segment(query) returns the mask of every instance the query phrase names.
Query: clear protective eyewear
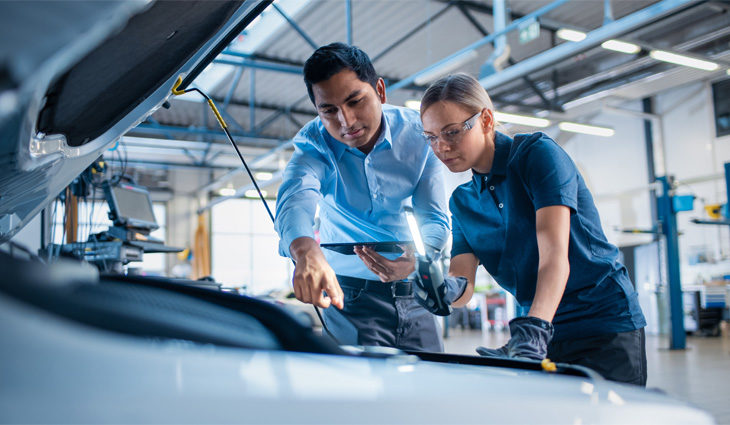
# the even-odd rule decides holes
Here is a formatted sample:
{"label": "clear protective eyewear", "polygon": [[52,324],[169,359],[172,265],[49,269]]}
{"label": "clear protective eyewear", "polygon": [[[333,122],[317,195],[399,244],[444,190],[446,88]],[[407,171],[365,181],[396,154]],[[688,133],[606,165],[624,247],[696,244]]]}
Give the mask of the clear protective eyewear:
{"label": "clear protective eyewear", "polygon": [[460,124],[454,124],[445,130],[441,131],[439,135],[435,135],[428,133],[422,133],[427,142],[433,147],[438,143],[439,137],[447,144],[452,146],[458,144],[462,139],[464,134],[468,131],[473,128],[476,122],[477,118],[481,115],[482,111],[480,111]]}

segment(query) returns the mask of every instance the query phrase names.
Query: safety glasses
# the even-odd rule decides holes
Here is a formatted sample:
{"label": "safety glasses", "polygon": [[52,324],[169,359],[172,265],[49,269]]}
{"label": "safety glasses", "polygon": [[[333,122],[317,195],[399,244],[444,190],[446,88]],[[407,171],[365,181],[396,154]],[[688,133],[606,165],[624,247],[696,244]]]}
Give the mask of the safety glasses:
{"label": "safety glasses", "polygon": [[441,131],[437,136],[429,133],[422,133],[427,142],[433,147],[437,144],[439,139],[451,146],[458,144],[462,140],[465,133],[474,127],[477,119],[481,114],[481,110],[464,122],[450,125],[449,127]]}

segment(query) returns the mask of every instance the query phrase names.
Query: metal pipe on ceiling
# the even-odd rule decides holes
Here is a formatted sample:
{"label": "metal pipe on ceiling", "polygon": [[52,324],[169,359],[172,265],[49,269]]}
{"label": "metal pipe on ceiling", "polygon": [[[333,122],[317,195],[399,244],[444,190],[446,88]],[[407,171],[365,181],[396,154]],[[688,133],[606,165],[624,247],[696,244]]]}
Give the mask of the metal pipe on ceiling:
{"label": "metal pipe on ceiling", "polygon": [[[174,133],[192,135],[200,135],[200,134],[225,138],[225,134],[221,131],[191,127],[178,127],[166,125],[153,125],[142,123],[130,131],[137,131],[146,133],[159,134],[163,135],[167,133]],[[252,145],[275,146],[281,143],[282,139],[273,137],[243,133],[233,133],[232,136],[239,141],[243,140]]]}
{"label": "metal pipe on ceiling", "polygon": [[605,25],[587,34],[586,38],[582,41],[564,43],[520,62],[503,70],[496,74],[480,79],[480,83],[488,90],[495,88],[536,71],[546,69],[556,63],[569,58],[586,50],[596,47],[606,40],[617,37],[632,31],[659,19],[664,16],[676,10],[693,2],[695,0],[664,0]]}
{"label": "metal pipe on ceiling", "polygon": [[[555,97],[557,89],[557,96],[564,97],[571,93],[594,85],[606,80],[619,78],[643,68],[652,66],[657,62],[648,55],[589,76],[563,85],[554,90],[549,90],[544,94]],[[680,52],[686,54],[685,52],[703,44],[725,36],[730,35],[730,27],[726,27],[684,42],[669,50]],[[539,101],[535,96],[521,99],[527,104]],[[577,99],[572,101],[574,105],[579,104],[581,99]],[[722,60],[712,57],[711,60],[722,62]],[[629,39],[626,41],[635,42],[637,41]]]}
{"label": "metal pipe on ceiling", "polygon": [[521,24],[541,16],[568,2],[568,0],[557,0],[549,4],[512,22],[501,31],[495,32],[479,40],[443,59],[401,80],[396,83],[391,85],[388,89],[390,91],[406,87],[412,83],[418,78],[433,72],[434,71],[476,49],[494,41],[498,37],[519,28]]}
{"label": "metal pipe on ceiling", "polygon": [[227,108],[239,83],[242,76],[244,67],[237,67],[232,83],[224,99],[223,108]]}
{"label": "metal pipe on ceiling", "polygon": [[253,133],[255,132],[255,114],[256,106],[256,87],[255,70],[252,69],[250,73],[250,79],[249,102],[249,131]]}
{"label": "metal pipe on ceiling", "polygon": [[318,46],[295,21],[291,18],[275,3],[270,3],[275,9],[290,25],[294,29],[313,49],[317,49]]}
{"label": "metal pipe on ceiling", "polygon": [[353,37],[352,14],[352,0],[345,0],[345,4],[346,10],[345,14],[346,20],[346,29],[347,37],[346,35],[347,45],[353,45]]}
{"label": "metal pipe on ceiling", "polygon": [[264,62],[247,59],[240,61],[236,61],[225,59],[214,59],[213,63],[223,64],[242,67],[246,67],[271,71],[278,72],[300,75],[303,73],[303,68],[290,65],[280,64],[272,64]]}
{"label": "metal pipe on ceiling", "polygon": [[[120,138],[120,143],[128,147],[137,147],[178,150],[183,150],[202,152],[209,150],[214,153],[219,151],[226,153],[234,154],[228,142],[224,143],[213,143],[184,140],[168,140],[146,137],[141,137],[125,135]],[[259,154],[269,152],[266,147],[259,147],[245,146],[243,149],[245,154]]]}
{"label": "metal pipe on ceiling", "polygon": [[[480,70],[480,77],[488,76],[500,71],[503,67],[504,63],[510,58],[510,48],[507,42],[507,36],[505,32],[494,40],[494,49],[482,66]],[[499,33],[503,32],[506,26],[507,17],[506,8],[506,0],[493,0],[493,7],[494,13],[493,17],[494,27],[494,32]]]}
{"label": "metal pipe on ceiling", "polygon": [[[235,169],[213,180],[207,184],[199,188],[196,192],[205,192],[214,190],[222,186],[229,181],[238,176],[242,175],[241,173],[246,169],[241,165]],[[258,156],[249,162],[249,167],[254,169],[267,162],[275,155],[293,146],[293,140],[286,141],[279,146],[265,153]]]}
{"label": "metal pipe on ceiling", "polygon": [[234,167],[211,165],[201,165],[189,163],[184,163],[165,161],[130,160],[126,161],[121,161],[117,159],[109,158],[103,159],[110,164],[119,165],[125,165],[131,167],[138,167],[148,169],[161,169],[165,170],[172,169],[194,169],[198,170],[203,169],[214,169],[229,170]]}
{"label": "metal pipe on ceiling", "polygon": [[[201,214],[206,211],[209,210],[216,205],[231,199],[238,199],[244,197],[245,193],[249,190],[255,189],[255,187],[252,183],[237,189],[235,194],[230,196],[222,196],[215,199],[210,202],[206,205],[198,209],[196,213]],[[283,174],[283,170],[273,174],[272,179],[262,182],[258,183],[259,188],[263,189],[263,188],[271,186],[281,181]]]}

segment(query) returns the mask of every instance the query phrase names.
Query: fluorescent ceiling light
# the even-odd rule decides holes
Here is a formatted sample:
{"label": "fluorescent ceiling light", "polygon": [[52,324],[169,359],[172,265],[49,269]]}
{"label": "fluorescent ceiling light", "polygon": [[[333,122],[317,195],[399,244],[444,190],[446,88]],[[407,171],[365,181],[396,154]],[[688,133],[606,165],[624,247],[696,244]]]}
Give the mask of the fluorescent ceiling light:
{"label": "fluorescent ceiling light", "polygon": [[406,100],[405,103],[404,102],[405,107],[419,111],[420,111],[420,108],[421,102],[417,100]]}
{"label": "fluorescent ceiling light", "polygon": [[730,75],[730,69],[727,69],[726,72],[727,75]]}
{"label": "fluorescent ceiling light", "polygon": [[497,121],[501,122],[524,125],[534,127],[547,127],[550,125],[550,121],[546,119],[527,116],[498,112],[494,111],[494,117]]}
{"label": "fluorescent ceiling light", "polygon": [[649,55],[655,59],[662,61],[694,68],[709,71],[713,71],[719,68],[719,65],[713,62],[698,59],[661,50],[652,50]]}
{"label": "fluorescent ceiling light", "polygon": [[225,187],[220,189],[219,189],[218,193],[222,196],[226,196],[226,197],[235,195],[236,191],[233,187]]}
{"label": "fluorescent ceiling light", "polygon": [[[254,189],[250,189],[245,192],[244,197],[247,198],[259,198],[259,196],[258,192]],[[261,193],[263,197],[267,197],[267,193],[265,190],[261,190]]]}
{"label": "fluorescent ceiling light", "polygon": [[623,53],[630,54],[636,54],[642,49],[637,45],[630,43],[611,39],[613,40],[608,40],[600,45],[605,49]]}
{"label": "fluorescent ceiling light", "polygon": [[477,57],[477,52],[474,50],[469,50],[435,66],[425,71],[414,79],[414,84],[419,85],[426,85],[447,74],[457,69],[463,65]]}
{"label": "fluorescent ceiling light", "polygon": [[560,122],[558,126],[563,131],[586,134],[599,136],[604,137],[611,137],[615,134],[615,130],[611,128],[595,126],[591,125],[581,124],[570,122]]}
{"label": "fluorescent ceiling light", "polygon": [[569,110],[592,102],[609,97],[613,91],[610,89],[606,89],[583,97],[564,103],[562,106],[564,110]]}
{"label": "fluorescent ceiling light", "polygon": [[273,174],[269,172],[258,172],[253,176],[259,181],[268,181],[272,179],[273,178]]}
{"label": "fluorescent ceiling light", "polygon": [[561,28],[555,33],[558,37],[564,40],[576,42],[581,41],[587,37],[586,33],[579,31],[569,29],[565,28]]}

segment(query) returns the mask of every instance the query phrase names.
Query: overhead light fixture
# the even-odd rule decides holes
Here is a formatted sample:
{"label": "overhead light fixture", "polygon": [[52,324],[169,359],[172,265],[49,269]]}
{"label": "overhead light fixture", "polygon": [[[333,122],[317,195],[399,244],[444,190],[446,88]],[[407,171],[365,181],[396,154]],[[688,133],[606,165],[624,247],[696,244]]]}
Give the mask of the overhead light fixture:
{"label": "overhead light fixture", "polygon": [[726,72],[727,75],[730,75],[730,69],[727,69]]}
{"label": "overhead light fixture", "polygon": [[638,45],[630,43],[611,39],[613,40],[607,40],[600,45],[605,49],[628,54],[634,54],[638,53],[641,49]]}
{"label": "overhead light fixture", "polygon": [[719,65],[716,63],[669,52],[660,50],[652,50],[649,55],[654,59],[666,62],[690,67],[707,71],[713,71],[718,69]]}
{"label": "overhead light fixture", "polygon": [[604,137],[611,137],[615,134],[615,130],[611,128],[576,123],[570,122],[560,122],[558,126],[563,131],[599,136]]}
{"label": "overhead light fixture", "polygon": [[255,178],[259,181],[268,181],[272,179],[273,178],[273,174],[269,172],[258,172],[256,173],[255,174]]}
{"label": "overhead light fixture", "polygon": [[452,58],[452,59],[442,62],[424,72],[413,80],[414,84],[419,85],[426,85],[447,74],[457,69],[463,65],[477,57],[477,52],[474,50],[469,50]]}
{"label": "overhead light fixture", "polygon": [[500,112],[494,112],[494,117],[498,122],[502,122],[522,125],[541,128],[550,126],[550,121],[546,119],[534,117],[513,114]]}
{"label": "overhead light fixture", "polygon": [[557,37],[567,41],[571,41],[576,42],[581,41],[587,37],[586,33],[579,31],[569,29],[565,28],[560,28],[556,33]]}
{"label": "overhead light fixture", "polygon": [[406,100],[404,103],[405,107],[415,110],[420,111],[420,108],[421,102],[417,100]]}
{"label": "overhead light fixture", "polygon": [[226,197],[235,195],[236,191],[230,184],[229,186],[219,189],[218,193],[222,196],[226,196]]}
{"label": "overhead light fixture", "polygon": [[612,92],[610,89],[605,89],[586,96],[577,98],[577,99],[565,103],[561,106],[565,111],[584,105],[606,98],[610,96]]}
{"label": "overhead light fixture", "polygon": [[[259,196],[258,192],[254,189],[250,189],[245,192],[244,197],[247,198],[259,198]],[[261,190],[261,194],[264,198],[265,197],[267,196],[267,192],[265,190]]]}

